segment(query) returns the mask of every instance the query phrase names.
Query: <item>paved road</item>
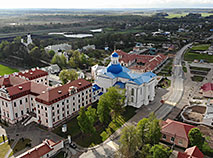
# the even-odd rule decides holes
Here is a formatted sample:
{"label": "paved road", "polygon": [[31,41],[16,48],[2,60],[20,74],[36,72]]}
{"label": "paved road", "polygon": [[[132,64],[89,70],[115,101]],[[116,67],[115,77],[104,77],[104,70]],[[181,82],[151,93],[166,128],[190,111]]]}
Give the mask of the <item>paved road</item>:
{"label": "paved road", "polygon": [[172,82],[171,83],[171,95],[167,98],[169,99],[165,100],[165,104],[159,108],[159,110],[155,113],[157,117],[157,118],[162,119],[166,117],[172,110],[175,107],[182,97],[184,89],[183,83],[184,79],[184,77],[181,62],[182,57],[183,53],[187,50],[188,47],[192,45],[192,43],[190,43],[182,48],[182,49],[177,52],[173,62],[173,73],[171,78]]}

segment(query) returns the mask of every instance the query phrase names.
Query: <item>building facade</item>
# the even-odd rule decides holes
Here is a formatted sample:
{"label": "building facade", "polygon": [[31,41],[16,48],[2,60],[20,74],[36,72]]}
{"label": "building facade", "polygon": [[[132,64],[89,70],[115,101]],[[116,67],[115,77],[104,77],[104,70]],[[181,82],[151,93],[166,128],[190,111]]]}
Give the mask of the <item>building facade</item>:
{"label": "building facade", "polygon": [[93,94],[92,83],[87,81],[83,79],[79,79],[68,83],[64,85],[60,85],[56,87],[50,87],[48,73],[38,68],[35,68],[27,71],[16,73],[10,75],[6,75],[0,78],[0,106],[1,118],[7,122],[13,124],[23,120],[25,117],[30,117],[29,113],[34,113],[36,116],[37,123],[45,126],[51,128],[57,125],[62,121],[70,117],[77,112],[78,112],[81,106],[88,107],[92,102]]}
{"label": "building facade", "polygon": [[134,107],[139,108],[143,105],[148,105],[150,101],[153,101],[155,96],[155,87],[157,83],[156,75],[155,74],[151,72],[141,73],[137,73],[133,72],[127,68],[122,66],[119,62],[119,57],[118,53],[114,52],[111,56],[111,62],[108,66],[98,70],[96,75],[95,73],[94,77],[95,75],[95,83],[104,90],[102,91],[106,93],[107,89],[108,88],[114,86],[118,86],[119,88],[126,89],[126,104],[127,104]]}

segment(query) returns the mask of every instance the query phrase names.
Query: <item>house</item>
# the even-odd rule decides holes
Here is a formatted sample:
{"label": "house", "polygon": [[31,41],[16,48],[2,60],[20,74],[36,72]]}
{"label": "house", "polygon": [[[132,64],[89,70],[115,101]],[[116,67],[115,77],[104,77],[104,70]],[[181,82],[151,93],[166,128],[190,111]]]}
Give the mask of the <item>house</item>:
{"label": "house", "polygon": [[92,49],[95,50],[96,49],[95,45],[89,45],[85,46],[81,49],[86,50]]}
{"label": "house", "polygon": [[27,37],[27,42],[25,44],[24,39],[21,39],[21,43],[27,47],[28,45],[33,44],[31,36],[31,34],[28,34]]}
{"label": "house", "polygon": [[186,152],[178,152],[177,158],[203,158],[204,156],[202,152],[201,152],[197,146],[193,146],[193,147],[188,148],[184,151]]}
{"label": "house", "polygon": [[[111,61],[109,65],[108,66],[98,70],[95,79],[95,84],[97,84],[102,90],[103,88],[103,92],[106,92],[107,88],[113,87],[114,86],[118,86],[119,88],[126,89],[126,97],[127,95],[126,104],[128,101],[128,105],[138,108],[139,108],[143,105],[148,105],[150,101],[153,101],[155,96],[155,87],[157,83],[157,79],[156,74],[152,73],[153,72],[140,73],[136,73],[125,67],[120,64],[119,60],[119,56],[117,52],[116,51],[112,53],[111,57]],[[132,60],[137,60],[133,58],[132,58]]]}
{"label": "house", "polygon": [[53,156],[59,151],[63,148],[64,148],[64,144],[63,140],[56,142],[52,141],[54,140],[47,139],[45,140],[40,144],[29,150],[23,153],[16,157],[17,158],[40,158],[40,157],[44,158],[48,158]]}
{"label": "house", "polygon": [[59,73],[61,69],[60,68],[57,64],[54,64],[46,67],[40,68],[43,70],[49,73],[50,74],[58,74]]}
{"label": "house", "polygon": [[46,52],[47,51],[53,50],[56,54],[57,53],[63,51],[67,51],[72,49],[72,46],[66,43],[63,44],[51,45],[50,45],[44,48]]}
{"label": "house", "polygon": [[200,92],[205,98],[213,98],[213,83],[206,83],[201,87]]}
{"label": "house", "polygon": [[162,122],[161,129],[161,131],[162,135],[161,140],[168,143],[177,145],[178,146],[185,148],[187,148],[189,144],[189,140],[188,135],[189,131],[193,128],[195,128],[196,127],[185,123],[184,123],[167,119],[167,120]]}

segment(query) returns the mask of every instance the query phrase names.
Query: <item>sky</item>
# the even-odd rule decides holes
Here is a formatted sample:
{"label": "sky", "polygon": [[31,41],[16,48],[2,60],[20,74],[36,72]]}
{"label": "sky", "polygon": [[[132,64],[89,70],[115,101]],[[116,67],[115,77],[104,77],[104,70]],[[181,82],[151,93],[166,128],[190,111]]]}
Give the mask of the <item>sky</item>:
{"label": "sky", "polygon": [[0,8],[51,8],[213,8],[213,0],[2,0],[0,6]]}

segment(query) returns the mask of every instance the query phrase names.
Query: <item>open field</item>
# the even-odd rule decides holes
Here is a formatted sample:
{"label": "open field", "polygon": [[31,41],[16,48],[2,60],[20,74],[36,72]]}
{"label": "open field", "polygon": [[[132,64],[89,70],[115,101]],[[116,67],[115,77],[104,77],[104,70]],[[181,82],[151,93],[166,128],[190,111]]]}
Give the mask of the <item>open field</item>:
{"label": "open field", "polygon": [[207,50],[210,46],[210,44],[199,44],[201,45],[196,45],[191,48],[191,50],[199,51],[203,51]]}
{"label": "open field", "polygon": [[191,61],[191,62],[195,60],[201,60],[201,59],[205,61],[206,62],[213,63],[213,56],[206,54],[201,54],[188,51],[184,54],[184,60],[187,61]]}
{"label": "open field", "polygon": [[[180,18],[185,16],[189,13],[179,13],[181,14],[170,13],[168,17],[167,15],[166,18]],[[206,17],[212,15],[213,15],[213,13],[201,13],[202,18],[203,17]]]}
{"label": "open field", "polygon": [[19,70],[8,67],[0,64],[0,76],[2,76],[6,74],[10,74],[16,72],[20,71]]}

